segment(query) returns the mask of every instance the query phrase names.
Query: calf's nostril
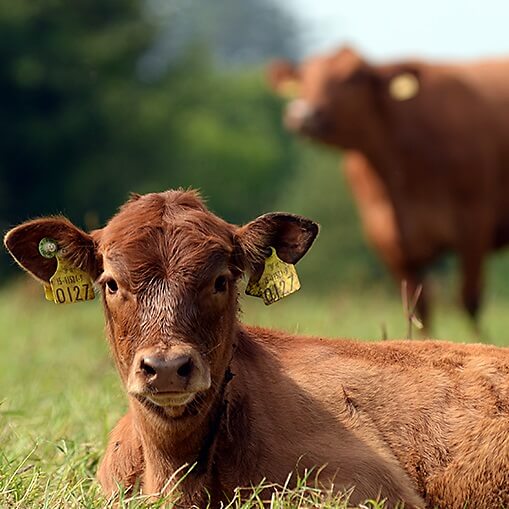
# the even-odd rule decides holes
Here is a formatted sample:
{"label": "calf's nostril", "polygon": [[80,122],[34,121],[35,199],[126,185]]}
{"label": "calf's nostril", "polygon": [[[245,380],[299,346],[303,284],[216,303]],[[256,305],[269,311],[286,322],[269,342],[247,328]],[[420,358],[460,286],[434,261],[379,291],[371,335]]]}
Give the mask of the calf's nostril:
{"label": "calf's nostril", "polygon": [[193,369],[193,362],[191,358],[188,359],[188,360],[177,369],[177,374],[181,377],[185,378],[189,376],[191,373]]}
{"label": "calf's nostril", "polygon": [[141,371],[147,376],[155,376],[157,373],[155,368],[151,365],[151,361],[150,357],[145,358],[141,359],[140,366]]}

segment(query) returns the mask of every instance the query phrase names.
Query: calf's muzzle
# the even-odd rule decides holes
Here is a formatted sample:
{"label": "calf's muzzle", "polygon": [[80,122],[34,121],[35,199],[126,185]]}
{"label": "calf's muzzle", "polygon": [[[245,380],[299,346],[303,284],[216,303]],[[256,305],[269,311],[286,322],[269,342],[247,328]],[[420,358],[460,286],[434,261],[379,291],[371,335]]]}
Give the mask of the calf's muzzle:
{"label": "calf's muzzle", "polygon": [[147,398],[154,403],[161,406],[179,406],[190,402],[196,393],[210,388],[211,381],[209,368],[194,349],[172,348],[168,350],[144,349],[136,354],[128,380],[127,387],[130,394]]}

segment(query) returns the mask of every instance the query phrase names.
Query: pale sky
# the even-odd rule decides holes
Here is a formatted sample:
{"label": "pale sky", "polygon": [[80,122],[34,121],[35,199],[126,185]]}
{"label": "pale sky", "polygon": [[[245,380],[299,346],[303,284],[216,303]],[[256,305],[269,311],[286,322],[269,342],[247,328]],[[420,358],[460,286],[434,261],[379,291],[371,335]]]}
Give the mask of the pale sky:
{"label": "pale sky", "polygon": [[287,5],[299,16],[302,24],[306,29],[308,40],[303,53],[310,54],[335,47],[347,42],[362,51],[369,57],[380,60],[409,56],[437,58],[471,58],[502,55],[509,55],[509,0],[300,0],[277,0]]}

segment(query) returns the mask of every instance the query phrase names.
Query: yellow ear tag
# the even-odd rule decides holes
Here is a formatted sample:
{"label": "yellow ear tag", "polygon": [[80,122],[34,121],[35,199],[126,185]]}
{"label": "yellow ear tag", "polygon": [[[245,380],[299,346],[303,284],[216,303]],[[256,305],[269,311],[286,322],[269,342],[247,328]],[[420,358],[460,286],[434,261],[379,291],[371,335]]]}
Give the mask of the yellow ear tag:
{"label": "yellow ear tag", "polygon": [[88,274],[84,271],[75,267],[66,259],[56,256],[58,265],[55,273],[50,279],[50,284],[55,303],[60,304],[72,303],[90,300],[95,298],[92,282]]}
{"label": "yellow ear tag", "polygon": [[57,269],[49,281],[49,285],[45,284],[44,287],[45,298],[59,304],[74,303],[89,300],[93,300],[95,296],[92,282],[88,273],[72,265],[68,260],[63,257],[63,252],[58,250],[56,242],[51,239],[43,238],[39,244],[39,251],[41,255],[47,258],[55,257],[57,260]]}
{"label": "yellow ear tag", "polygon": [[299,96],[300,90],[299,82],[294,79],[288,79],[281,82],[277,89],[278,93],[283,97],[287,99],[293,99]]}
{"label": "yellow ear tag", "polygon": [[278,301],[300,289],[300,284],[296,270],[294,265],[284,262],[278,257],[274,248],[270,246],[271,254],[265,259],[265,266],[261,277],[256,281],[251,277],[246,288],[245,293],[249,295],[262,298],[265,304],[268,305]]}
{"label": "yellow ear tag", "polygon": [[418,92],[420,87],[419,82],[417,78],[414,74],[410,73],[403,73],[396,76],[390,81],[389,86],[389,91],[392,98],[398,101],[404,101],[412,98],[416,96]]}

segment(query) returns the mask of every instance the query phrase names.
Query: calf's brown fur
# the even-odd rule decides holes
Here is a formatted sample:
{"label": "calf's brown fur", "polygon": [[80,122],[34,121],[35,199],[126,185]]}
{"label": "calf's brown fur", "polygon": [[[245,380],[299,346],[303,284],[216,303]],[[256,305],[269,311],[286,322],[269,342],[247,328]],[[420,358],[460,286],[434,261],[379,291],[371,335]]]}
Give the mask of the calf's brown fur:
{"label": "calf's brown fur", "polygon": [[[290,82],[298,83],[298,98],[288,104],[284,121],[291,130],[324,144],[345,150],[343,165],[358,207],[367,238],[397,280],[406,280],[412,292],[424,281],[424,273],[431,263],[447,251],[457,253],[460,263],[463,305],[473,320],[477,319],[483,284],[483,263],[488,253],[509,242],[509,77],[509,59],[456,64],[404,61],[374,66],[348,47],[339,51],[310,58],[297,68],[284,61],[274,63],[269,72],[270,81],[277,90],[284,91]],[[398,80],[413,82],[416,89],[403,96],[392,91]],[[419,302],[419,311],[424,321],[427,317],[427,300],[425,291]]]}
{"label": "calf's brown fur", "polygon": [[[144,494],[170,493],[178,481],[179,507],[218,505],[232,496],[235,488],[255,485],[264,479],[283,484],[291,472],[322,468],[318,482],[336,490],[352,488],[352,503],[379,496],[387,499],[389,508],[405,502],[405,507],[492,508],[509,504],[509,355],[505,349],[478,345],[457,345],[434,341],[367,343],[292,336],[284,332],[242,325],[237,319],[238,279],[243,272],[258,273],[271,245],[285,262],[297,263],[309,248],[318,231],[316,223],[302,217],[279,213],[265,215],[239,229],[209,213],[195,192],[172,191],[132,198],[103,229],[87,234],[61,218],[38,219],[19,226],[8,233],[4,242],[17,261],[35,277],[46,283],[54,268],[36,252],[41,237],[52,237],[74,263],[89,271],[101,286],[109,339],[117,368],[128,393],[130,409],[114,428],[97,476],[106,494],[115,494],[119,484],[127,489],[138,484]],[[182,465],[196,465],[182,481]]]}

